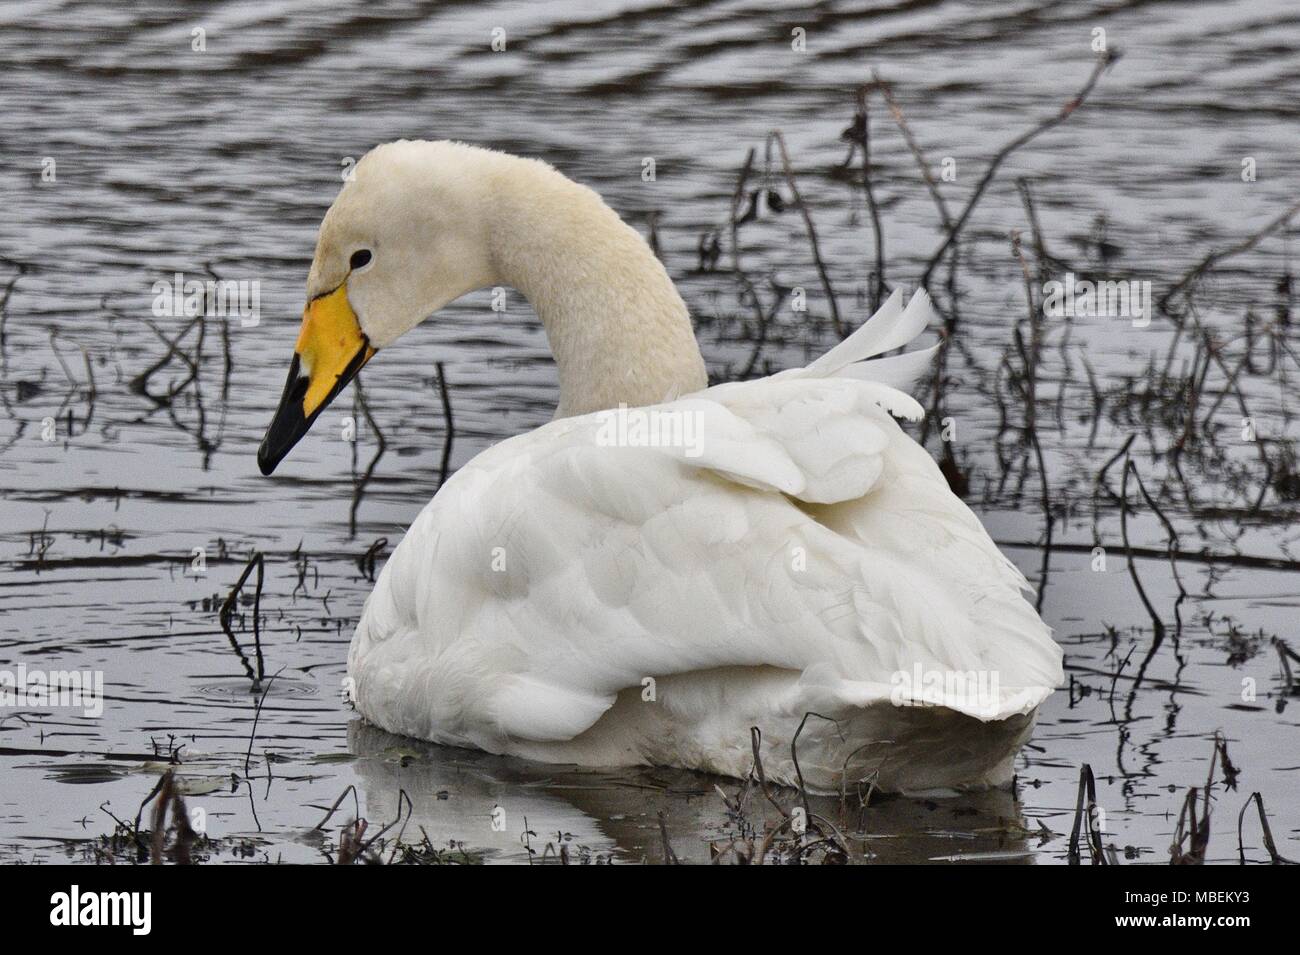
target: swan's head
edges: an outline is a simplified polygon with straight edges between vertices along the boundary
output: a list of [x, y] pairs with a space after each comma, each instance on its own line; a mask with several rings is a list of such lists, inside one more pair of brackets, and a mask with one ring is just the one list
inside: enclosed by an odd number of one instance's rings
[[495, 282], [488, 230], [491, 192], [489, 170], [500, 154], [456, 143], [403, 141], [376, 147], [357, 164], [323, 220], [307, 284], [307, 304], [281, 401], [258, 452], [259, 468], [268, 476], [367, 361], [429, 315], [462, 295]]

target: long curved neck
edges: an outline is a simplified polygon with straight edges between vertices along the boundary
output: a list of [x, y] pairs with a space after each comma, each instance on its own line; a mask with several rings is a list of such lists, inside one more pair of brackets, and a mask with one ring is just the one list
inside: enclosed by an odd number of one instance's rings
[[579, 415], [620, 405], [641, 406], [660, 402], [707, 387], [706, 372], [685, 305], [664, 268], [643, 239], [593, 192], [538, 161], [509, 157], [496, 172], [491, 193], [491, 253], [501, 281], [519, 290], [533, 306], [544, 325], [558, 369], [561, 396], [555, 417]]

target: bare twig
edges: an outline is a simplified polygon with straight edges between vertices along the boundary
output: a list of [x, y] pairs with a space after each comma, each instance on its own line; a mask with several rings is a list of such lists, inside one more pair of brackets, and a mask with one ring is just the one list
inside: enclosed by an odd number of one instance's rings
[[1153, 647], [1150, 652], [1153, 653], [1163, 640], [1165, 633], [1164, 625], [1149, 599], [1138, 575], [1128, 534], [1128, 477], [1132, 468], [1131, 460], [1126, 453], [1121, 487], [1120, 502], [1121, 533], [1129, 572], [1140, 598], [1152, 621], [1154, 633]]
[[931, 171], [930, 166], [914, 136], [899, 105], [894, 97], [891, 85], [883, 81], [877, 72], [873, 70], [873, 79], [877, 87], [881, 92], [894, 119], [919, 168], [924, 181], [938, 210], [945, 229], [951, 229], [953, 223], [946, 201], [939, 190], [938, 185]]
[[805, 814], [805, 819], [811, 819], [812, 815], [806, 787], [798, 760], [797, 747], [798, 741], [809, 717], [814, 716], [835, 726], [838, 734], [840, 725], [837, 720], [809, 710], [804, 715], [791, 741], [791, 757], [798, 781], [798, 786]]
[[809, 209], [798, 190], [794, 173], [782, 133], [778, 130], [773, 130], [769, 135], [769, 144], [775, 142], [780, 154], [784, 175], [793, 200], [798, 207], [802, 216], [817, 271], [831, 311], [832, 321], [837, 334], [844, 338], [846, 332], [841, 320], [837, 301], [825, 263], [821, 255], [817, 234]]
[[858, 88], [856, 95], [856, 112], [851, 125], [844, 133], [844, 137], [850, 140], [861, 153], [862, 171], [861, 177], [874, 237], [875, 261], [871, 284], [870, 311], [873, 315], [879, 308], [884, 295], [885, 283], [885, 260], [883, 231], [871, 178], [870, 145], [870, 125], [869, 102], [870, 86], [865, 85]]
[[789, 817], [789, 813], [776, 799], [772, 793], [764, 772], [760, 751], [762, 735], [760, 728], [754, 725], [751, 729], [751, 744], [755, 767], [755, 772], [758, 778], [760, 789], [769, 802], [785, 817]]
[[748, 151], [746, 157], [736, 181], [731, 200], [729, 219], [732, 263], [733, 271], [739, 273], [738, 219], [745, 194], [745, 189], [752, 169], [756, 151], [752, 146]]
[[993, 157], [963, 210], [948, 232], [944, 240], [929, 259], [918, 284], [928, 287], [930, 276], [959, 234], [1002, 163], [1010, 154], [1033, 139], [1067, 120], [1085, 101], [1106, 69], [1118, 59], [1118, 54], [1113, 52], [1102, 52], [1091, 74], [1081, 90], [1054, 115], [1004, 145]]
[[676, 865], [681, 864], [672, 847], [668, 835], [665, 815], [663, 811], [659, 811], [657, 815], [663, 850], [665, 864]]
[[[1030, 342], [1027, 350], [1022, 348], [1025, 383], [1025, 436], [1034, 453], [1040, 480], [1040, 504], [1043, 510], [1045, 526], [1045, 543], [1035, 608], [1041, 612], [1046, 590], [1053, 542], [1054, 522], [1051, 506], [1050, 492], [1044, 457], [1039, 440], [1036, 420], [1038, 363], [1041, 352], [1041, 311], [1035, 304], [1029, 268], [1021, 247], [1019, 230], [1013, 230], [1011, 234], [1012, 251], [1022, 268], [1030, 327]], [[1015, 337], [1018, 343], [1022, 343], [1017, 329]]]
[[1259, 820], [1261, 825], [1264, 847], [1270, 858], [1271, 864], [1295, 864], [1290, 860], [1281, 856], [1277, 849], [1268, 821], [1263, 801], [1260, 792], [1256, 791], [1247, 799], [1239, 813], [1238, 824], [1239, 850], [1239, 861], [1243, 866], [1246, 862], [1244, 850], [1243, 831], [1244, 817], [1252, 802], [1256, 805]]
[[437, 362], [436, 366], [438, 387], [442, 406], [445, 429], [445, 438], [441, 461], [438, 487], [440, 488], [447, 479], [449, 468], [454, 437], [454, 423], [445, 370], [443, 362]]
[[[355, 481], [349, 514], [349, 536], [355, 538], [357, 531], [357, 513], [366, 488], [372, 479], [377, 466], [386, 451], [386, 439], [376, 420], [370, 410], [360, 375], [353, 382], [354, 407], [359, 407], [368, 425], [376, 439], [376, 450], [363, 475]], [[352, 444], [352, 468], [355, 476], [358, 440], [355, 435]]]
[[1080, 859], [1079, 840], [1086, 820], [1087, 838], [1092, 864], [1097, 865], [1107, 864], [1101, 841], [1101, 834], [1097, 824], [1097, 811], [1094, 775], [1089, 764], [1085, 763], [1081, 765], [1077, 795], [1075, 816], [1070, 838], [1068, 851], [1070, 864], [1077, 865]]
[[1260, 241], [1287, 223], [1300, 209], [1300, 202], [1296, 202], [1256, 233], [1226, 249], [1211, 253], [1191, 269], [1158, 300], [1157, 307], [1166, 314], [1171, 314], [1169, 306], [1174, 296], [1218, 265], [1224, 260], [1253, 248]]
[[[239, 657], [256, 691], [264, 675], [264, 661], [260, 644], [260, 600], [264, 579], [264, 559], [262, 553], [255, 551], [220, 609], [219, 618], [222, 628]], [[234, 634], [230, 619], [243, 586], [254, 568], [257, 572], [253, 606], [253, 630], [257, 663], [256, 673], [252, 668]]]
[[350, 784], [338, 797], [322, 819], [314, 828], [314, 830], [321, 830], [337, 810], [350, 791], [354, 799], [354, 816], [359, 817], [359, 804], [357, 792], [355, 786]]
[[260, 715], [267, 695], [274, 681], [285, 668], [281, 667], [267, 682], [256, 705], [254, 718], [250, 733], [244, 766], [245, 775], [248, 773]]

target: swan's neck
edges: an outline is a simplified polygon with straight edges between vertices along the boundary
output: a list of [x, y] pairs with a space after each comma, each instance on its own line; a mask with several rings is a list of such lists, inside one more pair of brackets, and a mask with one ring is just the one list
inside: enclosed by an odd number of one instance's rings
[[610, 209], [594, 191], [571, 181], [542, 163], [510, 157], [514, 161], [503, 166], [492, 194], [492, 255], [500, 281], [521, 291], [543, 322], [558, 369], [560, 396], [557, 418], [619, 406], [643, 406], [706, 388], [705, 369], [685, 305], [663, 267], [642, 238]]

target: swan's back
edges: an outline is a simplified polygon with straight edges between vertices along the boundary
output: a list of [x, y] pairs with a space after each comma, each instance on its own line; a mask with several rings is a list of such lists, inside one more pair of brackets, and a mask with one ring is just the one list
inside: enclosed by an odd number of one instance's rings
[[[390, 731], [498, 752], [588, 764], [666, 763], [742, 776], [749, 766], [749, 725], [765, 730], [772, 776], [792, 782], [788, 742], [803, 714], [814, 711], [839, 723], [808, 731], [804, 773], [814, 788], [833, 789], [846, 760], [859, 772], [878, 770], [887, 789], [1002, 782], [1035, 708], [1061, 680], [1061, 652], [1024, 596], [1025, 580], [951, 490], [929, 455], [903, 432], [891, 414], [919, 418], [917, 403], [891, 386], [915, 372], [916, 359], [860, 360], [910, 342], [929, 317], [928, 303], [918, 295], [906, 311], [893, 299], [877, 318], [814, 365], [765, 379], [721, 386], [663, 405], [559, 420], [493, 447], [462, 468], [426, 506], [383, 570], [354, 637], [348, 663], [360, 712]], [[658, 447], [608, 439], [619, 418], [652, 412], [699, 440]]]

